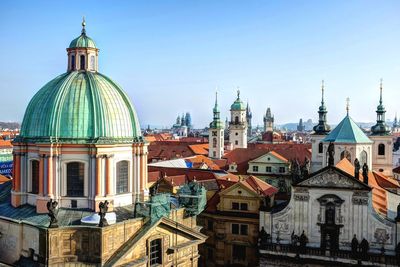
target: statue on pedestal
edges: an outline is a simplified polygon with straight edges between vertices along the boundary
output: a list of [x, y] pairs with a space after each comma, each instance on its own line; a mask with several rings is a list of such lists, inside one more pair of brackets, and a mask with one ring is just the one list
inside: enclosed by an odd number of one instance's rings
[[357, 180], [359, 179], [359, 177], [361, 166], [359, 160], [356, 158], [354, 162], [354, 165], [355, 171], [354, 175]]
[[57, 215], [57, 210], [58, 202], [51, 199], [47, 202], [48, 216], [50, 217], [50, 221], [49, 228], [54, 228], [58, 227], [58, 221], [56, 217]]
[[328, 166], [333, 166], [334, 164], [334, 154], [335, 156], [334, 146], [333, 142], [330, 142], [330, 143], [327, 150], [328, 154]]
[[106, 219], [105, 218], [106, 212], [107, 214], [109, 202], [107, 200], [104, 202], [100, 202], [99, 205], [99, 210], [98, 215], [100, 216], [99, 225], [98, 225], [99, 227], [108, 226], [108, 223]]

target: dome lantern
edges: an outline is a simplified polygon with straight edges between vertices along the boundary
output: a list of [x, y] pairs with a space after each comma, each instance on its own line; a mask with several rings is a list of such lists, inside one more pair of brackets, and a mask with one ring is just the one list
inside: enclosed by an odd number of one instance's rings
[[99, 49], [96, 47], [95, 42], [91, 38], [87, 36], [86, 31], [86, 25], [85, 18], [83, 18], [82, 23], [82, 28], [81, 35], [73, 40], [71, 42], [67, 49], [68, 59], [68, 66], [67, 68], [68, 72], [75, 71], [87, 71], [98, 72], [98, 53]]

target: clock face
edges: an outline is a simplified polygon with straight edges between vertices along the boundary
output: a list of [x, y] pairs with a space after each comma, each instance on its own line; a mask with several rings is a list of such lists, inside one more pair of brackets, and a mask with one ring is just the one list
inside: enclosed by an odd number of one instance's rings
[[212, 136], [217, 136], [217, 131], [213, 131], [212, 134]]

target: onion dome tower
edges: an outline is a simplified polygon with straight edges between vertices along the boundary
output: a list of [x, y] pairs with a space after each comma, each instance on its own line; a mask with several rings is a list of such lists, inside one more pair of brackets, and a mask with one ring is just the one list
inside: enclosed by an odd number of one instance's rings
[[232, 149], [239, 148], [247, 148], [247, 130], [246, 111], [246, 107], [240, 98], [240, 92], [238, 89], [237, 94], [237, 98], [231, 106], [230, 113], [231, 111], [231, 120], [229, 124], [229, 140], [232, 146]]
[[138, 118], [130, 99], [120, 86], [108, 77], [98, 72], [98, 49], [95, 43], [86, 33], [86, 24], [83, 19], [81, 35], [72, 41], [67, 49], [68, 63], [67, 72], [56, 77], [41, 88], [33, 97], [27, 107], [21, 127], [20, 135], [14, 142], [14, 182], [12, 194], [12, 205], [17, 206], [27, 203], [36, 206], [38, 212], [47, 212], [46, 204], [49, 199], [57, 200], [60, 207], [96, 209], [101, 201], [108, 200], [112, 206], [120, 206], [132, 204], [132, 199], [146, 192], [147, 180], [147, 145], [142, 137]]
[[372, 169], [376, 171], [381, 172], [388, 176], [392, 176], [393, 175], [392, 171], [393, 157], [392, 151], [393, 147], [393, 143], [392, 136], [390, 132], [390, 127], [386, 124], [385, 119], [385, 115], [386, 111], [383, 104], [382, 95], [383, 87], [381, 78], [380, 87], [380, 97], [376, 112], [377, 114], [377, 120], [375, 125], [371, 127], [371, 133], [369, 137], [374, 142], [372, 152], [372, 158], [373, 156], [372, 165]]
[[322, 97], [321, 101], [321, 105], [319, 108], [318, 115], [319, 113], [319, 121], [317, 125], [313, 127], [314, 133], [314, 134], [319, 135], [324, 135], [329, 134], [330, 130], [330, 126], [327, 123], [327, 119], [326, 117], [327, 111], [324, 100], [324, 81], [322, 81], [321, 89]]
[[224, 152], [224, 123], [221, 121], [220, 116], [220, 111], [218, 106], [217, 97], [217, 93], [216, 91], [215, 105], [213, 109], [213, 120], [210, 124], [209, 131], [209, 157], [219, 159], [223, 156]]
[[323, 164], [324, 147], [322, 141], [330, 132], [330, 127], [327, 123], [327, 119], [326, 115], [327, 113], [327, 109], [325, 105], [324, 94], [325, 90], [324, 81], [322, 81], [321, 86], [321, 93], [322, 97], [321, 100], [321, 105], [318, 111], [319, 116], [319, 120], [318, 124], [313, 127], [314, 132], [311, 134], [312, 150], [311, 170], [314, 172], [324, 167]]

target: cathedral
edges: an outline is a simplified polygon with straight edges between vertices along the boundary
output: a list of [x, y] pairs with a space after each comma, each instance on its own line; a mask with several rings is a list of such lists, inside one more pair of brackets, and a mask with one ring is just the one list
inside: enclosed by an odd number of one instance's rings
[[14, 141], [14, 170], [12, 184], [0, 186], [0, 262], [21, 266], [177, 266], [197, 266], [198, 256], [198, 245], [204, 242], [206, 238], [196, 225], [196, 215], [203, 210], [205, 203], [205, 189], [194, 181], [186, 183], [178, 192], [179, 198], [172, 194], [158, 193], [156, 189], [149, 193], [147, 182], [147, 144], [142, 135], [137, 114], [130, 99], [120, 86], [110, 78], [99, 72], [99, 49], [86, 32], [86, 24], [83, 20], [81, 34], [71, 42], [67, 50], [67, 71], [44, 85], [34, 96], [26, 109], [19, 136]]

